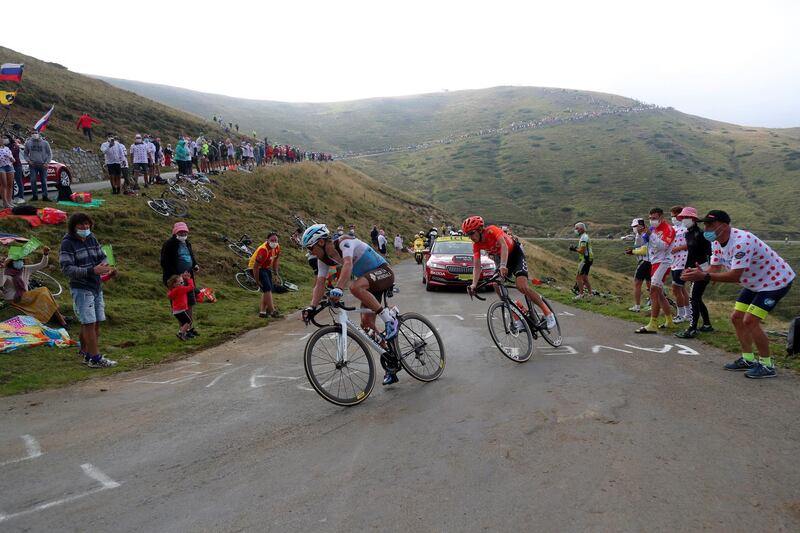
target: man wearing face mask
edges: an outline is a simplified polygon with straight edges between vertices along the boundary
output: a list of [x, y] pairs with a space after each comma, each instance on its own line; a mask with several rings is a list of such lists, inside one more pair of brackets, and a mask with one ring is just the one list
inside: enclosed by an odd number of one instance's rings
[[[130, 147], [131, 163], [131, 173], [134, 185], [138, 186], [138, 175], [143, 174], [144, 187], [149, 187], [149, 153], [147, 145], [143, 141], [141, 134], [136, 134], [134, 142]], [[119, 187], [111, 193], [119, 194]]]
[[[651, 314], [649, 323], [635, 331], [641, 334], [656, 334], [659, 327], [669, 327], [673, 324], [671, 311], [669, 303], [664, 292], [664, 283], [669, 275], [671, 260], [670, 252], [675, 236], [675, 230], [663, 217], [663, 210], [659, 208], [652, 208], [649, 214], [649, 226], [642, 238], [647, 242], [649, 259], [651, 263], [651, 287], [650, 291], [651, 305]], [[657, 319], [662, 311], [667, 321], [661, 326], [657, 324]]]
[[[762, 328], [761, 323], [791, 288], [795, 273], [784, 259], [752, 233], [730, 226], [731, 219], [725, 211], [712, 210], [700, 221], [704, 223], [704, 237], [713, 243], [709, 269], [705, 270], [698, 267], [684, 269], [683, 280], [694, 282], [704, 280], [708, 282], [739, 283], [742, 289], [736, 301], [731, 319], [736, 331], [742, 353], [738, 359], [724, 366], [729, 371], [744, 371], [745, 377], [757, 379], [776, 377], [776, 373], [769, 349], [769, 340]], [[753, 351], [754, 344], [758, 357]]]
[[[703, 232], [697, 224], [698, 216], [697, 210], [692, 207], [685, 207], [676, 217], [680, 224], [686, 229], [685, 236], [687, 251], [685, 266], [692, 267], [707, 268], [711, 252], [711, 242], [704, 238]], [[688, 328], [684, 331], [674, 334], [680, 338], [694, 338], [698, 332], [713, 332], [708, 310], [702, 299], [705, 290], [709, 282], [703, 279], [692, 283], [690, 298], [691, 311], [689, 316], [691, 317]], [[701, 316], [703, 320], [703, 326], [698, 329], [698, 323]]]
[[571, 245], [569, 250], [579, 254], [580, 260], [576, 277], [576, 284], [578, 288], [578, 293], [574, 298], [575, 300], [592, 298], [592, 289], [589, 280], [589, 272], [593, 262], [593, 255], [590, 240], [584, 223], [579, 222], [574, 225], [574, 233], [580, 238], [577, 246]]
[[267, 241], [258, 247], [249, 259], [248, 268], [252, 270], [254, 278], [262, 294], [260, 305], [259, 317], [264, 318], [270, 317], [278, 319], [281, 315], [277, 309], [275, 309], [273, 301], [273, 276], [278, 276], [279, 260], [281, 250], [278, 240], [278, 236], [276, 232], [270, 232], [267, 237]]
[[[170, 278], [175, 275], [179, 276], [188, 271], [194, 284], [195, 273], [201, 270], [194, 256], [192, 245], [189, 239], [189, 228], [185, 222], [175, 222], [172, 231], [172, 236], [163, 243], [160, 255], [160, 262], [162, 270], [162, 281], [166, 287]], [[187, 293], [188, 315], [193, 321], [193, 307], [196, 302], [196, 289]], [[187, 338], [200, 336], [193, 326], [188, 332]]]
[[125, 151], [123, 146], [116, 142], [114, 135], [109, 135], [106, 142], [101, 144], [100, 149], [104, 156], [111, 185], [113, 195], [120, 188], [120, 184], [122, 169], [121, 165], [125, 156]]
[[646, 231], [646, 227], [644, 219], [636, 218], [631, 222], [631, 226], [634, 232], [634, 246], [625, 250], [625, 254], [638, 256], [638, 263], [634, 275], [634, 304], [628, 311], [639, 312], [641, 309], [641, 300], [642, 284], [646, 283], [648, 292], [650, 291], [651, 269], [651, 264], [649, 260], [646, 240], [644, 238]]
[[29, 165], [30, 175], [29, 173], [32, 197], [31, 201], [38, 201], [37, 180], [37, 176], [41, 183], [42, 191], [42, 201], [49, 202], [47, 190], [47, 166], [52, 159], [52, 152], [48, 141], [44, 140], [39, 132], [34, 132], [24, 145], [25, 155]]

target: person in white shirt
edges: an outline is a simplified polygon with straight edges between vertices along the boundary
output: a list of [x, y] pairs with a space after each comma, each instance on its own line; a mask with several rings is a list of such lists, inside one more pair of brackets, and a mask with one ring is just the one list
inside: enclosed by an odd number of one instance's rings
[[106, 142], [101, 144], [100, 149], [104, 156], [107, 169], [112, 189], [112, 194], [119, 194], [121, 185], [121, 165], [125, 157], [125, 153], [124, 146], [117, 142], [113, 135], [109, 135]]
[[402, 251], [403, 247], [403, 240], [402, 236], [398, 233], [395, 237], [394, 242], [394, 246], [396, 250], [398, 253]]
[[140, 134], [136, 134], [134, 143], [131, 145], [130, 149], [132, 173], [132, 178], [134, 185], [138, 186], [138, 176], [141, 172], [143, 176], [145, 188], [149, 187], [148, 172], [149, 174], [149, 155], [147, 147]]
[[387, 241], [384, 230], [380, 229], [378, 237], [378, 246], [380, 254], [385, 257], [387, 253]]
[[671, 219], [675, 232], [675, 237], [671, 249], [671, 262], [672, 292], [675, 299], [677, 309], [677, 313], [673, 320], [674, 323], [691, 322], [691, 308], [689, 304], [689, 296], [685, 287], [685, 283], [681, 278], [682, 271], [685, 267], [688, 253], [688, 249], [685, 236], [686, 232], [686, 228], [678, 221], [677, 217], [683, 209], [683, 206], [673, 206], [671, 209]]
[[154, 183], [155, 176], [156, 150], [155, 144], [151, 142], [149, 135], [145, 135], [143, 141], [146, 147], [148, 158], [148, 176], [147, 174], [145, 185], [149, 184]]

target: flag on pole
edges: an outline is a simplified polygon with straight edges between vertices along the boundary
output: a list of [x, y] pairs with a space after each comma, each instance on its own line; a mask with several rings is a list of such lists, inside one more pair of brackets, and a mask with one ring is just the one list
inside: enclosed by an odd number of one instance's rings
[[54, 105], [52, 105], [50, 109], [43, 117], [38, 120], [34, 126], [34, 130], [40, 132], [44, 131], [47, 127], [50, 119], [54, 110]]
[[16, 97], [17, 91], [0, 91], [0, 105], [5, 106], [9, 106], [14, 103]]
[[14, 81], [19, 82], [21, 81], [24, 67], [24, 64], [5, 63], [0, 66], [0, 81]]

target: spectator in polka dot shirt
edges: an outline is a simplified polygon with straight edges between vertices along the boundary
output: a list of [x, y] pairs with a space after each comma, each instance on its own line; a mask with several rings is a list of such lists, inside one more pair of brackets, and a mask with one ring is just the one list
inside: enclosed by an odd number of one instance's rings
[[[769, 341], [760, 323], [790, 290], [795, 274], [787, 262], [756, 236], [747, 231], [731, 227], [729, 215], [724, 211], [712, 210], [700, 221], [704, 223], [704, 237], [712, 242], [712, 254], [709, 268], [705, 271], [699, 268], [686, 268], [681, 278], [687, 281], [705, 281], [739, 283], [743, 287], [738, 297], [731, 317], [742, 351], [741, 358], [724, 366], [726, 370], [744, 371], [747, 378], [768, 378], [777, 376], [769, 352]], [[758, 357], [753, 352], [754, 343]]]

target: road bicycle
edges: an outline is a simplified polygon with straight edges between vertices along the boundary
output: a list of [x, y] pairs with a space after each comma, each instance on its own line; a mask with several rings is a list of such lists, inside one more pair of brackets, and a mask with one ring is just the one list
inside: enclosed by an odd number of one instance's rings
[[61, 295], [63, 291], [63, 288], [57, 280], [48, 274], [40, 270], [32, 274], [29, 280], [29, 290], [41, 287], [46, 287], [52, 295], [53, 297], [57, 297]]
[[180, 185], [181, 191], [192, 193], [197, 196], [196, 200], [208, 203], [213, 199], [216, 198], [215, 193], [199, 179], [179, 174], [174, 178], [167, 178], [167, 184], [171, 186], [175, 184]]
[[234, 276], [238, 285], [245, 290], [256, 293], [260, 291], [251, 269], [243, 268], [234, 262], [233, 265], [237, 270]]
[[232, 240], [223, 235], [221, 235], [222, 240], [227, 243], [229, 249], [235, 254], [243, 258], [249, 259], [256, 250], [252, 247], [252, 241], [246, 233], [237, 240]]
[[145, 192], [141, 193], [143, 197], [147, 199], [147, 204], [152, 210], [160, 215], [165, 217], [172, 216], [180, 218], [184, 218], [188, 216], [188, 205], [184, 202], [176, 198], [170, 198], [168, 191], [163, 191], [160, 197], [156, 198], [151, 197]]
[[200, 199], [197, 193], [189, 185], [182, 183], [180, 179], [176, 177], [174, 178], [171, 177], [166, 179], [168, 190], [170, 191], [179, 199], [185, 201], [191, 200], [195, 201], [199, 201]]
[[[305, 221], [296, 214], [293, 214], [292, 217], [295, 224], [295, 229], [290, 235], [290, 240], [297, 248], [303, 249], [301, 239], [304, 232], [308, 226]], [[316, 224], [317, 222], [315, 220], [311, 219], [311, 224]]]
[[[354, 406], [364, 401], [373, 390], [376, 379], [376, 372], [372, 352], [378, 353], [381, 366], [386, 370], [398, 371], [402, 368], [415, 379], [424, 382], [432, 382], [441, 376], [445, 367], [445, 349], [438, 331], [430, 321], [420, 314], [411, 312], [397, 315], [399, 323], [398, 336], [388, 341], [375, 332], [368, 332], [348, 319], [347, 312], [357, 310], [340, 302], [325, 300], [316, 309], [304, 311], [303, 318], [306, 323], [312, 323], [319, 328], [308, 340], [304, 352], [304, 368], [309, 382], [316, 392], [326, 400], [338, 406]], [[326, 308], [335, 324], [320, 324], [315, 317]], [[385, 305], [392, 292], [388, 290], [383, 299]], [[371, 311], [360, 309], [362, 313]]]
[[547, 300], [542, 297], [544, 303], [556, 319], [556, 327], [548, 330], [545, 318], [539, 307], [525, 294], [525, 304], [518, 300], [512, 301], [508, 289], [514, 285], [506, 285], [506, 280], [497, 272], [491, 277], [481, 281], [470, 295], [482, 301], [487, 299], [477, 294], [480, 289], [494, 284], [501, 299], [492, 303], [487, 311], [487, 324], [493, 341], [503, 355], [515, 362], [522, 363], [528, 361], [532, 355], [534, 348], [533, 341], [540, 336], [549, 344], [554, 347], [560, 347], [563, 341], [560, 324], [554, 311]]

